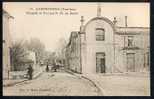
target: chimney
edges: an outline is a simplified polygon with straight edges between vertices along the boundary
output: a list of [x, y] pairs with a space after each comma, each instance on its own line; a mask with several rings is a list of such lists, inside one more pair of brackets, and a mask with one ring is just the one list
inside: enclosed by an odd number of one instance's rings
[[127, 16], [125, 16], [125, 27], [129, 26], [127, 24]]
[[81, 25], [82, 26], [84, 22], [84, 18], [85, 17], [81, 16], [81, 21], [80, 19]]
[[101, 4], [99, 2], [97, 5], [97, 17], [101, 17]]

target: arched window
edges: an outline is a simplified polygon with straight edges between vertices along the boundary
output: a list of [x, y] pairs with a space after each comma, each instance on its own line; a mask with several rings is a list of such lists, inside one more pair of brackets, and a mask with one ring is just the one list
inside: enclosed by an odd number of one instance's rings
[[105, 39], [105, 30], [102, 28], [96, 28], [96, 41], [104, 41]]

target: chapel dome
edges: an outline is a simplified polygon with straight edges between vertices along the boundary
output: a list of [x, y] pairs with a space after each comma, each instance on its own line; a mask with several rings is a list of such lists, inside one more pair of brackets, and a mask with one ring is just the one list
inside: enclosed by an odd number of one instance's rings
[[105, 17], [95, 17], [91, 19], [86, 23], [84, 27], [84, 32], [85, 30], [88, 25], [89, 24], [93, 22], [93, 21], [100, 20], [101, 22], [101, 20], [106, 22], [106, 23], [110, 24], [113, 29], [114, 27], [114, 25], [112, 21]]

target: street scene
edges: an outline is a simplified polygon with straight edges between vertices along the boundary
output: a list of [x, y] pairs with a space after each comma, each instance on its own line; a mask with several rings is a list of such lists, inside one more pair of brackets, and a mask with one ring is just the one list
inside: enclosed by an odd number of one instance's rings
[[150, 12], [148, 3], [107, 3], [95, 2], [97, 3], [63, 3], [65, 2], [57, 3], [53, 2], [49, 3], [42, 2], [42, 3], [27, 2], [27, 3], [4, 2], [3, 5], [3, 96], [150, 96], [150, 22]]

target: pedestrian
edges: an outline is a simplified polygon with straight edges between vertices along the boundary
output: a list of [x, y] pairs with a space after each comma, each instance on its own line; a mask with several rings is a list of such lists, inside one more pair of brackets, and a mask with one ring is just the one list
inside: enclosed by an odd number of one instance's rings
[[49, 67], [47, 62], [46, 72], [50, 71], [49, 70]]
[[31, 65], [31, 63], [28, 68], [28, 79], [31, 80], [33, 75], [33, 69]]
[[54, 67], [54, 72], [57, 72], [57, 64], [55, 64]]

